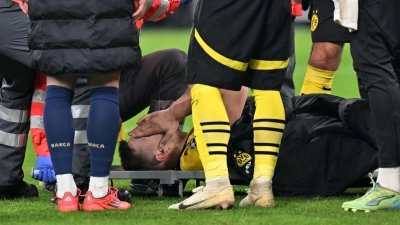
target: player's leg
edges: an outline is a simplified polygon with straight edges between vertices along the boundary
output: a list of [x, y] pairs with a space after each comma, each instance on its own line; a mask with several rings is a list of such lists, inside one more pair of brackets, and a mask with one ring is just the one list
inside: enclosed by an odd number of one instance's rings
[[[68, 133], [69, 141], [65, 143], [71, 143], [71, 136], [74, 148], [78, 142], [84, 148], [88, 145], [86, 130], [87, 120], [90, 108], [88, 104], [91, 98], [88, 95], [86, 79], [81, 79], [78, 83], [79, 87], [75, 93], [68, 88], [59, 87], [54, 85], [47, 88], [47, 97], [44, 117], [48, 141], [53, 141], [55, 137], [52, 135], [54, 127], [48, 124], [57, 124], [54, 120], [58, 119], [51, 113], [56, 113], [57, 116], [63, 115], [68, 124], [74, 124], [67, 126], [66, 135]], [[81, 151], [77, 153], [75, 148], [75, 157], [72, 161], [72, 153], [71, 146], [65, 144], [67, 148], [57, 151], [50, 149], [53, 163], [58, 164], [55, 168], [57, 175], [57, 191], [56, 195], [58, 199], [58, 209], [61, 211], [73, 211], [77, 210], [78, 202], [78, 197], [81, 193], [80, 188], [84, 188], [85, 193], [89, 188], [89, 180], [88, 176], [90, 172], [90, 168], [86, 168], [85, 165], [92, 165], [88, 161], [90, 154], [84, 149]], [[106, 201], [101, 198], [92, 200], [89, 208], [87, 203], [85, 206], [87, 210], [94, 205], [97, 206], [99, 201]], [[102, 98], [100, 90], [93, 95], [92, 100], [96, 102], [96, 98]], [[95, 177], [94, 183], [100, 180], [100, 184], [103, 179]], [[108, 179], [106, 179], [106, 191], [108, 194]], [[82, 168], [86, 169], [86, 173], [81, 176]], [[49, 85], [53, 84], [54, 80], [50, 80]], [[110, 188], [110, 192], [115, 192], [116, 190]], [[74, 135], [78, 139], [74, 143]], [[73, 168], [76, 170], [73, 176], [72, 174]], [[59, 111], [53, 109], [55, 105]], [[107, 197], [106, 202], [112, 198]], [[108, 110], [107, 104], [103, 104]], [[104, 158], [99, 157], [100, 162]], [[73, 101], [75, 105], [70, 106]], [[68, 87], [73, 88], [74, 84]], [[81, 157], [83, 153], [85, 158]], [[77, 126], [77, 130], [73, 128]], [[82, 130], [84, 134], [82, 137]], [[61, 125], [60, 127], [66, 127]], [[69, 133], [75, 133], [72, 135]], [[115, 196], [113, 193], [111, 196]], [[76, 165], [73, 167], [72, 164]]]
[[256, 106], [253, 125], [254, 135], [254, 173], [247, 196], [240, 203], [241, 206], [253, 205], [267, 207], [271, 207], [275, 206], [272, 190], [272, 180], [274, 173], [278, 156], [282, 136], [285, 125], [285, 112], [280, 92], [283, 80], [285, 76], [291, 53], [290, 48], [291, 10], [287, 6], [291, 1], [273, 1], [265, 8], [266, 14], [264, 19], [265, 23], [264, 25], [266, 32], [262, 32], [259, 36], [259, 50], [254, 52], [253, 57], [250, 62], [245, 84], [252, 88], [252, 94], [254, 98]]
[[257, 90], [253, 89], [253, 94], [256, 105], [253, 127], [254, 131], [254, 153], [255, 161], [253, 179], [250, 184], [248, 195], [240, 204], [241, 206], [252, 205], [271, 207], [275, 206], [275, 204], [271, 186], [277, 160], [279, 153], [280, 144], [285, 124], [285, 114], [281, 97], [279, 91], [275, 90]]
[[58, 185], [56, 195], [58, 199], [58, 211], [74, 211], [78, 210], [78, 200], [79, 192], [74, 181], [72, 174], [72, 155], [74, 139], [74, 125], [71, 110], [71, 105], [74, 93], [73, 91], [77, 77], [55, 77], [47, 76], [47, 81], [46, 96], [43, 117], [44, 128], [46, 133], [46, 137]]
[[[81, 196], [85, 195], [87, 190], [89, 186], [90, 168], [90, 152], [88, 144], [86, 132], [87, 122], [90, 106], [90, 93], [87, 86], [87, 79], [83, 77], [79, 77], [75, 88], [71, 108], [75, 129], [75, 135], [73, 148], [73, 152], [72, 171], [73, 177], [78, 188], [81, 192]], [[49, 191], [55, 190], [56, 182], [52, 183], [45, 183], [45, 189]]]
[[[228, 208], [234, 205], [233, 191], [228, 177], [227, 156], [227, 146], [229, 139], [229, 121], [219, 88], [237, 91], [241, 89], [243, 77], [246, 72], [251, 55], [258, 44], [254, 41], [260, 32], [257, 26], [253, 26], [253, 20], [261, 19], [258, 6], [264, 2], [259, 0], [248, 5], [248, 2], [230, 0], [214, 1], [208, 0], [199, 2], [197, 8], [188, 57], [188, 65], [187, 82], [195, 85], [191, 88], [192, 106], [192, 116], [197, 145], [206, 177], [206, 187], [197, 192], [191, 197], [180, 203], [170, 206], [170, 209], [197, 209], [217, 207]], [[226, 26], [225, 20], [240, 20], [243, 26]], [[207, 22], [201, 19], [207, 17]], [[201, 202], [203, 198], [208, 201]]]
[[312, 50], [306, 73], [300, 93], [301, 94], [321, 93], [330, 94], [334, 75], [340, 63], [340, 60], [344, 43], [338, 42], [314, 42], [312, 48]]
[[399, 24], [392, 22], [400, 20], [400, 16], [398, 12], [400, 9], [400, 2], [393, 0], [370, 4], [370, 2], [360, 1], [359, 10], [359, 25], [357, 33], [351, 41], [351, 51], [355, 69], [364, 83], [368, 95], [375, 132], [376, 140], [379, 154], [378, 158], [379, 172], [376, 185], [362, 197], [355, 200], [343, 203], [342, 209], [355, 211], [362, 210], [367, 212], [385, 209], [400, 209], [400, 137], [399, 133], [400, 129], [400, 125], [398, 119], [400, 115], [400, 90], [398, 81], [393, 67], [392, 60], [396, 56], [395, 49], [400, 43], [400, 33]]
[[169, 209], [193, 209], [216, 208], [220, 208], [224, 209], [232, 207], [234, 203], [233, 191], [229, 179], [227, 164], [227, 147], [230, 135], [230, 129], [228, 116], [219, 89], [211, 86], [200, 84], [196, 84], [191, 88], [192, 106], [192, 118], [194, 130], [194, 134], [196, 138], [196, 144], [206, 177], [206, 186], [202, 188], [193, 189], [194, 195], [182, 202], [169, 207]]
[[332, 1], [328, 0], [320, 0], [316, 1], [314, 0], [309, 13], [312, 13], [311, 22], [312, 41], [313, 45], [306, 73], [300, 93], [300, 94], [321, 93], [330, 94], [334, 75], [340, 63], [344, 43], [349, 42], [352, 34], [348, 29], [334, 22], [333, 17], [334, 5]]
[[206, 178], [206, 187], [202, 188], [197, 188], [193, 190], [195, 194], [181, 203], [171, 205], [168, 209], [180, 209], [185, 210], [211, 208], [229, 208], [233, 206], [234, 200], [233, 191], [229, 179], [226, 156], [230, 132], [229, 120], [221, 94], [218, 88], [202, 84], [196, 84], [191, 87], [192, 107], [192, 117], [197, 148], [199, 152], [199, 156], [202, 163]]
[[90, 152], [90, 158], [91, 170], [89, 187], [82, 205], [82, 209], [86, 211], [115, 209], [118, 210], [125, 210], [130, 208], [130, 204], [119, 200], [117, 196], [117, 189], [108, 186], [108, 179], [116, 145], [118, 135], [120, 128], [119, 99], [119, 79], [120, 73], [113, 73], [111, 74], [105, 74], [92, 77], [88, 77], [88, 83], [90, 91], [90, 95], [91, 99], [87, 125], [87, 136]]
[[[89, 184], [90, 168], [90, 155], [86, 133], [87, 120], [90, 106], [90, 94], [87, 85], [87, 78], [79, 77], [75, 88], [71, 108], [75, 130], [75, 135], [73, 149], [72, 173], [76, 184], [81, 193], [82, 197], [88, 189]], [[56, 191], [56, 182], [51, 183], [45, 183], [44, 190], [51, 191]]]

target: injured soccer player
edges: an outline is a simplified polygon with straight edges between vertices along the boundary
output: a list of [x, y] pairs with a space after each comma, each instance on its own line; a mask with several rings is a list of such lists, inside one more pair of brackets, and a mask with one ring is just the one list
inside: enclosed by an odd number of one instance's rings
[[[286, 98], [282, 93], [287, 121], [287, 128], [284, 133], [272, 186], [274, 195], [282, 196], [333, 196], [342, 194], [345, 190], [353, 185], [370, 185], [366, 174], [377, 168], [377, 157], [376, 144], [372, 134], [370, 112], [365, 100], [346, 99], [326, 94], [297, 96], [292, 99]], [[202, 171], [203, 167], [200, 159], [193, 130], [189, 132], [184, 132], [178, 129], [178, 123], [182, 118], [171, 113], [177, 109], [175, 104], [168, 109], [148, 114], [138, 122], [139, 126], [128, 133], [131, 137], [128, 142], [120, 142], [119, 151], [122, 167], [126, 170], [132, 171], [145, 170], [167, 170]], [[254, 167], [254, 150], [252, 132], [252, 124], [255, 107], [253, 97], [248, 97], [240, 110], [240, 114], [231, 118], [231, 133], [227, 151], [227, 162], [229, 173], [241, 182], [250, 183], [253, 177]], [[182, 106], [184, 101], [180, 98], [176, 103]], [[359, 118], [357, 121], [350, 118]]]
[[[186, 170], [203, 170], [200, 159], [199, 159], [194, 136], [193, 129], [188, 133], [178, 129], [178, 125], [176, 122], [180, 121], [190, 114], [190, 98], [189, 91], [182, 96], [166, 110], [163, 110], [149, 114], [140, 120], [138, 128], [129, 133], [131, 137], [128, 141], [121, 141], [119, 145], [119, 149], [122, 165], [125, 170], [171, 170], [175, 169]], [[231, 125], [240, 118], [243, 108], [246, 103], [248, 89], [244, 87], [239, 91], [233, 91], [223, 90], [221, 94], [227, 107], [228, 115]], [[145, 133], [150, 131], [147, 129], [140, 131], [141, 122], [153, 120], [156, 124], [158, 119], [164, 121], [163, 124], [174, 124], [166, 131], [160, 127], [158, 134], [156, 130], [152, 130], [151, 133]], [[168, 118], [174, 118], [171, 123], [167, 122]], [[174, 116], [167, 116], [168, 112], [174, 114]], [[181, 112], [179, 116], [173, 113], [175, 112]], [[134, 137], [140, 133], [140, 137]]]

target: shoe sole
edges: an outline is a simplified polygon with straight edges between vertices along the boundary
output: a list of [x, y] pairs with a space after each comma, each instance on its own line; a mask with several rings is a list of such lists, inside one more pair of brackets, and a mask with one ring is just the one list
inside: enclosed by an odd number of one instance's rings
[[241, 207], [252, 206], [261, 207], [270, 208], [274, 208], [276, 206], [274, 202], [274, 204], [260, 204], [255, 203], [251, 204], [242, 204], [238, 205]]
[[69, 206], [71, 207], [67, 207], [61, 208], [63, 209], [58, 208], [58, 211], [63, 212], [68, 212], [79, 211], [79, 205], [78, 207], [74, 206]]
[[[239, 205], [240, 207], [253, 206], [262, 207], [271, 208], [275, 207], [275, 203], [273, 195], [271, 193], [271, 196], [266, 198], [267, 199], [263, 198], [266, 196], [261, 195], [261, 196], [253, 200], [251, 200], [251, 198], [249, 195], [245, 197], [246, 198], [242, 200]], [[247, 198], [250, 198], [246, 201], [244, 200]]]
[[373, 212], [373, 210], [365, 209], [350, 208], [348, 207], [343, 207], [341, 208], [345, 211], [357, 212], [358, 211], [364, 211], [366, 213]]
[[367, 209], [355, 208], [347, 207], [343, 207], [341, 208], [345, 211], [349, 211], [354, 212], [362, 211], [366, 213], [378, 211], [391, 211], [400, 210], [396, 208], [391, 208], [375, 209]]
[[207, 207], [196, 207], [181, 209], [176, 208], [172, 208], [170, 209], [177, 210], [199, 210], [206, 209], [204, 210], [211, 209], [224, 210], [228, 209], [232, 209], [234, 207], [235, 201], [227, 200], [225, 200], [217, 204]]
[[121, 208], [105, 208], [101, 206], [93, 204], [94, 205], [86, 206], [82, 206], [82, 210], [85, 211], [94, 211], [109, 210], [127, 210], [131, 207], [125, 209]]

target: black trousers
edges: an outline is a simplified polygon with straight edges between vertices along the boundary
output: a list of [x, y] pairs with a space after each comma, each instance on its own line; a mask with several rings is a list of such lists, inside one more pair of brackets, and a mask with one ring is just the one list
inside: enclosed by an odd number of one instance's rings
[[363, 83], [369, 100], [375, 129], [377, 146], [379, 151], [379, 167], [383, 168], [400, 166], [400, 89], [396, 73], [399, 72], [399, 58], [398, 49], [400, 41], [400, 1], [396, 0], [359, 0], [359, 15], [358, 30], [351, 42], [351, 52], [356, 72]]
[[[127, 70], [122, 72], [120, 82], [119, 96], [120, 112], [122, 121], [129, 120], [147, 107], [149, 107], [149, 112], [160, 110], [167, 108], [187, 90], [188, 86], [185, 81], [187, 55], [183, 51], [176, 49], [167, 49], [151, 53], [142, 57], [141, 65], [135, 70]], [[74, 98], [72, 108], [75, 125], [75, 141], [73, 155], [73, 160], [72, 173], [86, 177], [90, 176], [90, 154], [87, 145], [86, 131], [87, 115], [89, 107], [89, 93], [84, 79], [79, 79]]]
[[30, 55], [27, 43], [27, 33], [29, 25], [29, 19], [20, 9], [19, 5], [7, 0], [0, 0], [0, 76], [2, 80], [0, 95], [0, 186], [13, 186], [23, 182], [24, 173], [22, 167], [25, 156], [28, 134], [30, 126], [30, 110], [36, 72], [29, 68], [30, 64]]
[[294, 21], [292, 21], [291, 26], [290, 34], [291, 54], [285, 76], [282, 84], [281, 91], [281, 92], [285, 93], [287, 97], [291, 98], [294, 97], [295, 93], [295, 89], [293, 80], [293, 76], [296, 63], [295, 48], [295, 44], [294, 40], [295, 36], [294, 27]]

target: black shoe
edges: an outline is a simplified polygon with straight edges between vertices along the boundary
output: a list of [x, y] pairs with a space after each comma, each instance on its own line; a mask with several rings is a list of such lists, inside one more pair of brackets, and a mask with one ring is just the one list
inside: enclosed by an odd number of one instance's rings
[[[132, 178], [130, 186], [130, 190], [133, 192], [147, 192], [159, 194], [158, 191], [159, 193], [160, 180], [154, 179], [137, 179], [133, 180]], [[163, 195], [168, 196], [178, 196], [180, 195], [179, 190], [179, 182], [177, 182], [173, 184], [166, 184], [162, 185], [163, 193]], [[181, 183], [182, 181], [183, 189], [188, 181], [189, 180], [182, 180]]]
[[131, 191], [137, 192], [135, 191], [144, 192], [154, 192], [154, 193], [158, 191], [159, 181], [160, 180], [152, 179], [137, 179], [133, 180], [132, 178], [130, 186]]
[[29, 184], [25, 182], [21, 182], [23, 183], [17, 185], [11, 186], [1, 186], [0, 189], [0, 199], [7, 199], [26, 198], [34, 198], [39, 196], [39, 194], [36, 186], [32, 184]]
[[50, 182], [48, 183], [44, 183], [43, 190], [47, 192], [54, 193], [56, 192], [57, 188], [57, 183], [55, 182]]
[[79, 197], [79, 202], [82, 204], [84, 200], [86, 193], [87, 192], [89, 187], [90, 177], [85, 177], [77, 174], [73, 174], [73, 177], [76, 184], [77, 188], [81, 190], [81, 193]]

